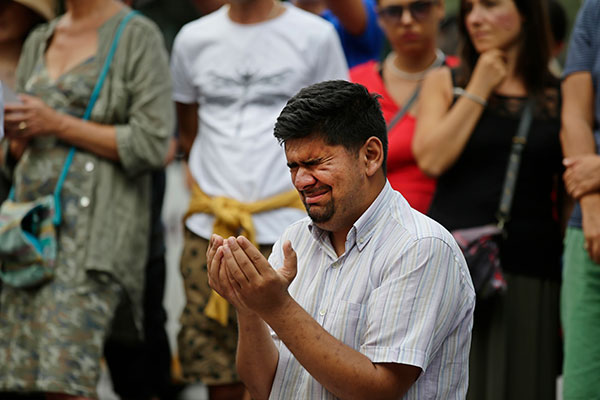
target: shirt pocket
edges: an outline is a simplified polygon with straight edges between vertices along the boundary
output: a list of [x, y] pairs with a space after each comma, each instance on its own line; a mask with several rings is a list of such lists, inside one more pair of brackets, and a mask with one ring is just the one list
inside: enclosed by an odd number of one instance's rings
[[362, 304], [349, 302], [341, 299], [325, 321], [324, 328], [332, 335], [345, 344], [355, 349], [359, 349], [361, 344], [361, 339], [366, 328], [365, 324], [366, 314], [366, 306]]

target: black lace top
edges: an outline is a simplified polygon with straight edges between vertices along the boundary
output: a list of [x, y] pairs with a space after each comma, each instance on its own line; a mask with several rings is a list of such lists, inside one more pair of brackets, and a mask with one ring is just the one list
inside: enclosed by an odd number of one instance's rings
[[[511, 218], [506, 226], [507, 236], [502, 244], [501, 258], [504, 269], [528, 275], [558, 277], [562, 242], [553, 193], [562, 171], [562, 153], [559, 139], [560, 121], [560, 93], [558, 83], [553, 83], [545, 92], [543, 98], [537, 102], [526, 146], [523, 153], [511, 213]], [[460, 157], [439, 179], [434, 197], [428, 214], [450, 230], [471, 227], [495, 222], [513, 136], [516, 132], [522, 111], [527, 99], [492, 95], [487, 106]]]

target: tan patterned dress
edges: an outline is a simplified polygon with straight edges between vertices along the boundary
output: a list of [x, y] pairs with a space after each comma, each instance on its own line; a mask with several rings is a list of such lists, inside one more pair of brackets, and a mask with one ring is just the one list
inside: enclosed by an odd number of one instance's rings
[[[149, 240], [149, 172], [152, 165], [161, 166], [173, 125], [173, 118], [166, 53], [151, 40], [162, 40], [156, 27], [143, 17], [137, 15], [129, 23], [123, 35], [110, 73], [92, 115], [92, 120], [120, 126], [117, 139], [121, 163], [116, 163], [80, 149], [76, 152], [61, 193], [63, 218], [58, 230], [58, 253], [54, 279], [38, 288], [26, 290], [3, 286], [0, 292], [0, 392], [58, 392], [95, 398], [104, 341], [110, 329], [116, 307], [125, 297], [132, 303], [139, 328], [141, 295]], [[118, 24], [129, 10], [124, 9], [105, 23], [99, 31], [99, 53], [54, 80], [49, 76], [44, 63], [43, 50], [53, 28], [53, 22], [33, 34], [26, 44], [20, 67], [25, 66], [26, 74], [21, 71], [20, 90], [43, 99], [52, 108], [73, 116], [82, 117], [104, 61], [105, 54]], [[16, 201], [26, 201], [52, 193], [70, 147], [52, 136], [34, 138], [14, 168], [13, 180]], [[145, 73], [155, 79], [146, 82], [147, 87], [131, 86], [130, 77]], [[151, 154], [136, 154], [135, 141], [153, 145], [156, 151]], [[128, 66], [126, 58], [147, 57], [142, 71]], [[137, 53], [127, 48], [134, 42], [147, 54]], [[140, 101], [150, 110], [128, 109]], [[141, 170], [129, 176], [133, 166]]]

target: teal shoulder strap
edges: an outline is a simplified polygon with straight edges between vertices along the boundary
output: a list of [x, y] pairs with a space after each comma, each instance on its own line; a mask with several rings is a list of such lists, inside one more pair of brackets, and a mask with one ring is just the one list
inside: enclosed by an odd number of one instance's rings
[[[129, 20], [139, 12], [136, 11], [131, 11], [122, 20], [117, 30], [106, 58], [95, 86], [83, 118], [85, 120], [89, 120], [93, 108], [101, 91], [104, 81], [107, 75], [119, 41], [125, 27]], [[54, 225], [59, 225], [61, 221], [62, 217], [60, 197], [63, 185], [74, 156], [75, 151], [75, 147], [72, 146], [67, 156], [62, 170], [58, 180], [54, 191], [55, 209], [55, 213], [53, 221]]]

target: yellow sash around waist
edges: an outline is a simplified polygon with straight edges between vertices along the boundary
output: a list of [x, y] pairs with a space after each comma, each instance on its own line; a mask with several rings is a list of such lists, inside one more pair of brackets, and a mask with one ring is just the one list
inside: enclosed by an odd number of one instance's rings
[[[242, 235], [248, 238], [253, 244], [257, 246], [255, 230], [252, 219], [252, 214], [263, 212], [285, 207], [296, 208], [306, 210], [296, 190], [291, 190], [265, 199], [250, 203], [245, 203], [225, 197], [211, 197], [204, 193], [196, 183], [192, 188], [190, 205], [183, 220], [196, 213], [207, 213], [215, 216], [213, 232], [225, 238], [232, 236]], [[204, 311], [205, 315], [216, 320], [223, 326], [227, 326], [229, 311], [229, 303], [213, 290]]]

